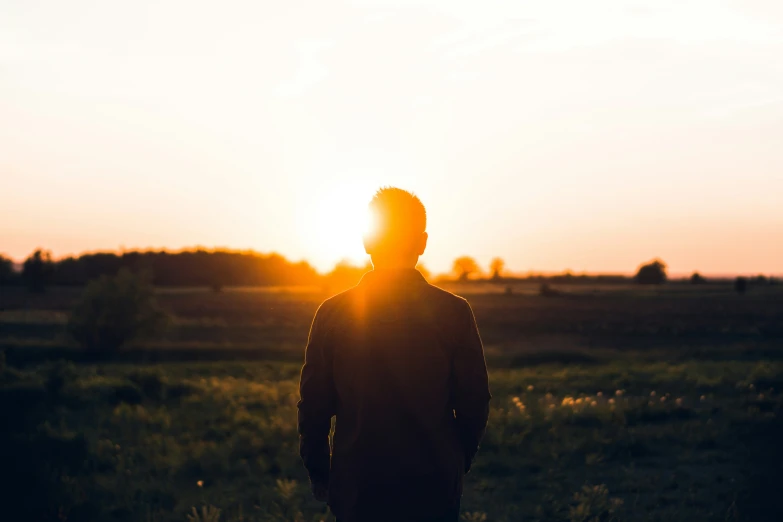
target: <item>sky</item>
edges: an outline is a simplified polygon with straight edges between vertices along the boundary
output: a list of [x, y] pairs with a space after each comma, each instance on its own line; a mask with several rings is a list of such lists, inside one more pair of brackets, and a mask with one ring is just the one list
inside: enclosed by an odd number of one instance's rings
[[87, 251], [143, 248], [226, 247], [279, 253], [326, 270], [341, 258], [364, 261], [361, 234], [366, 204], [379, 186], [392, 185], [415, 191], [428, 209], [430, 243], [422, 261], [433, 272], [447, 271], [455, 257], [472, 254], [485, 268], [495, 255], [503, 258], [511, 271], [632, 273], [640, 263], [659, 256], [678, 274], [783, 273], [783, 3], [775, 0], [537, 1], [425, 1], [287, 2], [163, 0], [4, 0], [0, 5], [0, 251], [19, 261], [39, 246], [59, 257]]

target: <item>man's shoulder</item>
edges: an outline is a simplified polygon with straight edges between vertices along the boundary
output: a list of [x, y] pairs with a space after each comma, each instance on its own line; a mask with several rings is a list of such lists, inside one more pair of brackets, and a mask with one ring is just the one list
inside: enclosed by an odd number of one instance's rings
[[318, 307], [317, 314], [325, 317], [329, 317], [339, 313], [349, 307], [351, 303], [355, 301], [358, 295], [359, 288], [358, 285], [341, 292], [324, 300]]
[[437, 286], [427, 283], [426, 286], [430, 298], [441, 301], [456, 306], [463, 306], [467, 304], [467, 300], [464, 298]]
[[447, 317], [451, 317], [455, 320], [461, 320], [466, 317], [472, 315], [472, 311], [468, 301], [464, 298], [446, 290], [431, 284], [427, 283], [426, 288], [426, 299], [432, 307], [442, 313]]
[[[317, 315], [326, 321], [347, 315], [352, 317], [358, 310], [362, 309], [366, 295], [361, 286], [357, 285], [324, 300], [318, 308]], [[423, 290], [420, 296], [431, 305], [443, 311], [453, 312], [462, 315], [466, 309], [471, 309], [466, 299], [444, 289], [426, 282], [419, 287]]]

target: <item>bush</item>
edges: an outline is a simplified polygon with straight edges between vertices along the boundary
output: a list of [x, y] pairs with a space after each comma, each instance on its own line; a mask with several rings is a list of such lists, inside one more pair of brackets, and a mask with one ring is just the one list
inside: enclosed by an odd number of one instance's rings
[[640, 284], [651, 285], [657, 285], [665, 283], [667, 279], [666, 264], [657, 259], [641, 266], [640, 266], [635, 277], [636, 282]]
[[110, 352], [116, 351], [127, 343], [136, 339], [158, 333], [163, 329], [167, 321], [167, 316], [159, 307], [154, 295], [154, 290], [147, 278], [134, 274], [126, 269], [121, 269], [114, 277], [103, 276], [89, 283], [72, 311], [68, 326], [69, 333], [83, 348], [95, 352], [99, 351]]
[[695, 285], [704, 284], [707, 282], [705, 278], [698, 272], [694, 272], [690, 278], [690, 282]]

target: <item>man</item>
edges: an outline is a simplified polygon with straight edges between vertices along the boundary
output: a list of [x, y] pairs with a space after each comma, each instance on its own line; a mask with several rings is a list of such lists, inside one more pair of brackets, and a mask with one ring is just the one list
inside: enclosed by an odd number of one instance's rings
[[[425, 521], [458, 521], [463, 475], [468, 472], [486, 427], [490, 395], [483, 349], [472, 311], [466, 300], [428, 284], [415, 267], [427, 244], [425, 208], [416, 196], [397, 187], [379, 189], [369, 206], [376, 228], [364, 238], [366, 252], [371, 256], [373, 267], [355, 287], [325, 301], [317, 311], [312, 324], [300, 381], [299, 421], [300, 451], [316, 498], [327, 503], [340, 522]], [[330, 456], [329, 432], [332, 416], [337, 417]]]

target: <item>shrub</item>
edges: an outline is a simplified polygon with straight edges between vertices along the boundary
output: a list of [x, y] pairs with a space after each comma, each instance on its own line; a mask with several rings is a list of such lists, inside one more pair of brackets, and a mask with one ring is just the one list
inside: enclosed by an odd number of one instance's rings
[[574, 503], [569, 512], [569, 518], [571, 522], [608, 522], [618, 520], [618, 512], [624, 502], [617, 498], [609, 498], [609, 492], [604, 484], [593, 486], [587, 485], [583, 486], [582, 490], [574, 494]]
[[166, 324], [167, 316], [158, 306], [153, 289], [147, 278], [134, 274], [126, 269], [121, 269], [115, 277], [103, 276], [89, 283], [72, 311], [68, 326], [69, 333], [82, 347], [90, 351], [116, 351], [127, 343], [141, 337], [152, 335], [161, 331]]
[[667, 279], [666, 264], [658, 259], [656, 259], [646, 264], [640, 266], [635, 277], [636, 282], [640, 284], [645, 284], [656, 285], [665, 283]]
[[690, 278], [690, 282], [695, 285], [704, 284], [707, 282], [705, 278], [698, 272], [694, 272]]

